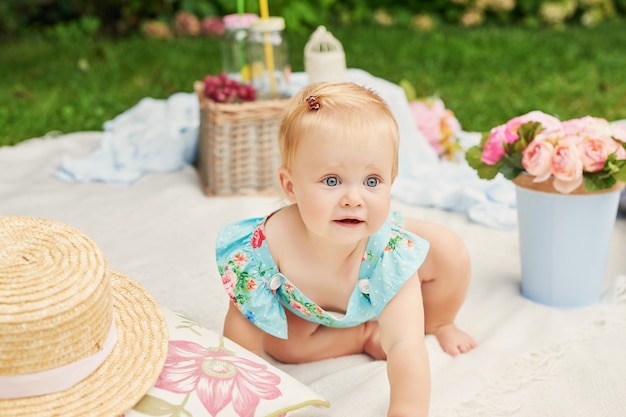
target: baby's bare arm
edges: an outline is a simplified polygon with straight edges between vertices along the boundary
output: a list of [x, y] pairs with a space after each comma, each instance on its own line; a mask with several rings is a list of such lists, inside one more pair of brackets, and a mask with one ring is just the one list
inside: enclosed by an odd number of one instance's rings
[[263, 332], [251, 322], [231, 303], [230, 304], [225, 319], [223, 332], [225, 337], [237, 343], [248, 350], [260, 356], [262, 353], [262, 348]]
[[397, 416], [426, 417], [428, 413], [430, 400], [430, 375], [428, 355], [424, 341], [424, 319], [422, 302], [420, 278], [416, 274], [407, 281], [396, 295], [385, 308], [379, 318], [381, 343], [387, 355], [387, 371], [391, 390], [388, 417]]

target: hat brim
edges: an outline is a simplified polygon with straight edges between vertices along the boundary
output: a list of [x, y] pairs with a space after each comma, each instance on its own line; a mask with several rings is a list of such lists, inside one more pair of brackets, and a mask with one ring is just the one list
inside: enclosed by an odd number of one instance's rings
[[0, 416], [18, 416], [41, 417], [61, 416], [66, 417], [77, 416], [120, 416], [133, 407], [148, 391], [155, 383], [162, 370], [167, 355], [168, 339], [167, 324], [157, 302], [144, 287], [129, 277], [116, 271], [109, 270], [118, 339], [115, 346], [105, 361], [91, 375], [65, 391], [33, 397], [0, 400]]

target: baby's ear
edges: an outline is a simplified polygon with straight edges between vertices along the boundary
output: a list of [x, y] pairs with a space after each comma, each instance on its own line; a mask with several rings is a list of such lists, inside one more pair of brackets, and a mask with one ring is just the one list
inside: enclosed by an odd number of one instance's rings
[[286, 197], [290, 203], [296, 203], [295, 197], [293, 183], [290, 172], [285, 167], [281, 167], [278, 172], [279, 179], [280, 185]]

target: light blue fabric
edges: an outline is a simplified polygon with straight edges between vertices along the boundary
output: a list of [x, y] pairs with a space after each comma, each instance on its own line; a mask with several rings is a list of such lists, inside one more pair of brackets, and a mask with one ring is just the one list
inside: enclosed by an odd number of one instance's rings
[[195, 93], [177, 93], [166, 99], [144, 98], [135, 106], [104, 124], [104, 133], [100, 147], [90, 155], [80, 158], [64, 156], [58, 169], [54, 174], [57, 178], [70, 182], [103, 182], [125, 186], [130, 185], [146, 174], [156, 172], [168, 172], [177, 170], [193, 162], [197, 151], [199, 119], [199, 103]]
[[264, 228], [265, 218], [254, 218], [232, 223], [221, 229], [216, 241], [216, 256], [218, 268], [224, 286], [232, 301], [249, 320], [267, 333], [280, 338], [287, 338], [287, 323], [284, 308], [307, 320], [331, 327], [352, 327], [378, 316], [404, 283], [415, 273], [425, 258], [429, 248], [429, 242], [403, 229], [403, 217], [398, 213], [393, 213], [383, 227], [369, 239], [360, 269], [359, 278], [350, 298], [345, 316], [323, 310], [301, 292], [277, 269], [265, 241]]

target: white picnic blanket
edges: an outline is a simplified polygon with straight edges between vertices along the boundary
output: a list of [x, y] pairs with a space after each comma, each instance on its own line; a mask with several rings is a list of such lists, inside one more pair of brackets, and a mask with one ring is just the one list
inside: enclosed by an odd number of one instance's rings
[[[408, 215], [447, 224], [464, 238], [472, 256], [473, 278], [467, 299], [458, 317], [458, 323], [478, 340], [479, 347], [470, 353], [453, 359], [443, 353], [432, 336], [426, 338], [432, 372], [431, 417], [475, 416], [552, 417], [622, 417], [626, 415], [626, 256], [626, 220], [620, 219], [616, 224], [606, 276], [609, 290], [602, 304], [569, 311], [556, 310], [524, 299], [519, 292], [520, 277], [517, 232], [484, 226], [468, 220], [464, 214], [413, 205], [394, 198], [393, 206]], [[101, 247], [111, 267], [129, 275], [143, 284], [161, 304], [194, 318], [213, 330], [220, 331], [228, 302], [217, 272], [214, 256], [215, 238], [219, 227], [235, 219], [266, 214], [283, 203], [278, 197], [204, 197], [195, 170], [191, 165], [172, 172], [160, 172], [142, 176], [130, 186], [121, 187], [99, 182], [63, 182], [52, 176], [65, 155], [77, 158], [88, 156], [101, 146], [103, 132], [80, 132], [53, 139], [32, 139], [12, 147], [0, 147], [0, 215], [34, 215], [64, 222], [83, 231]], [[384, 415], [388, 402], [388, 387], [384, 362], [373, 361], [363, 354], [310, 364], [279, 366], [332, 402], [329, 409], [306, 408], [289, 415], [303, 417], [379, 417]]]

